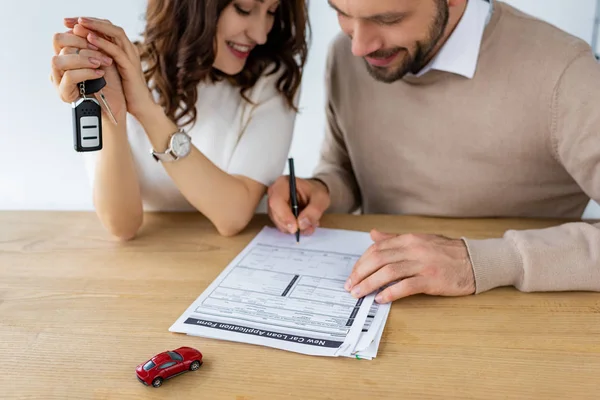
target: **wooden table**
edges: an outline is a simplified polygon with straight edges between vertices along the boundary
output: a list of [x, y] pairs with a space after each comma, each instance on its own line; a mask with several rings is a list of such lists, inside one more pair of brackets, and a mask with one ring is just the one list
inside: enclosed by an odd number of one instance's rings
[[[372, 361], [338, 358], [312, 357], [253, 345], [198, 338], [168, 332], [168, 328], [248, 242], [269, 219], [258, 215], [244, 234], [234, 238], [219, 237], [208, 222], [197, 215], [148, 215], [140, 238], [123, 244], [109, 237], [92, 213], [0, 212], [0, 399], [237, 399], [403, 399], [416, 398], [471, 399], [600, 399], [600, 294], [588, 293], [523, 294], [511, 289], [498, 289], [481, 295], [459, 298], [412, 297], [393, 304], [377, 358]], [[325, 218], [322, 226], [366, 231], [373, 227], [393, 232], [426, 232], [480, 238], [500, 236], [505, 230], [549, 227], [565, 221], [487, 220], [457, 220], [380, 216], [331, 216]], [[134, 366], [158, 352], [184, 345], [200, 348], [206, 356], [201, 370], [168, 381], [160, 388], [145, 387], [135, 378]]]

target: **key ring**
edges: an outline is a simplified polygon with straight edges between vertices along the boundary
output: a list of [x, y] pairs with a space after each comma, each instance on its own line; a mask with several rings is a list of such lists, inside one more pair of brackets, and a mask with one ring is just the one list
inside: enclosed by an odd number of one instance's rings
[[86, 99], [85, 86], [85, 82], [81, 82], [79, 85], [80, 93], [81, 97], [84, 99]]

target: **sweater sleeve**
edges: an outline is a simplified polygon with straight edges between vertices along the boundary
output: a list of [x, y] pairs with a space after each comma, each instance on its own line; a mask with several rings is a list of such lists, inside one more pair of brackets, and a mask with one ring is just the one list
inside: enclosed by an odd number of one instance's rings
[[[476, 284], [476, 294], [501, 286], [513, 286], [522, 292], [551, 291], [600, 291], [600, 224], [577, 222], [540, 230], [508, 231], [500, 239], [472, 240], [464, 238], [472, 261]], [[588, 49], [576, 57], [565, 70], [556, 85], [552, 102], [552, 113], [551, 130], [554, 155], [587, 195], [596, 201], [600, 199], [600, 66]]]
[[326, 130], [319, 161], [314, 173], [314, 179], [318, 179], [327, 186], [330, 196], [331, 203], [327, 212], [348, 213], [355, 211], [360, 205], [360, 194], [353, 170], [345, 140], [345, 136], [338, 122], [336, 107], [336, 100], [340, 101], [339, 88], [336, 78], [331, 72], [336, 70], [335, 46], [332, 46], [328, 54], [326, 70]]

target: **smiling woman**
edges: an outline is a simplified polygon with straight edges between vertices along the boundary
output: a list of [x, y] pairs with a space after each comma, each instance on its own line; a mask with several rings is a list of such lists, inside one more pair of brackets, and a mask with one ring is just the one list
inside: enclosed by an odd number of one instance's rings
[[[184, 113], [189, 113], [190, 120], [195, 120], [194, 100], [197, 89], [195, 84], [208, 77], [212, 81], [227, 79], [244, 91], [254, 86], [270, 64], [277, 63], [286, 67], [277, 88], [290, 106], [294, 108], [294, 97], [300, 84], [300, 73], [307, 55], [306, 32], [307, 12], [304, 0], [254, 0], [208, 0], [200, 1], [178, 0], [165, 1], [155, 0], [149, 3], [144, 43], [142, 47], [142, 60], [148, 60], [149, 66], [146, 73], [147, 80], [155, 79], [163, 104], [172, 118], [181, 119]], [[174, 115], [181, 101], [185, 104], [182, 115]]]
[[124, 240], [133, 239], [143, 222], [143, 211], [199, 211], [209, 218], [221, 234], [228, 236], [241, 232], [252, 217], [267, 188], [283, 171], [291, 142], [297, 108], [298, 92], [307, 55], [309, 26], [307, 7], [304, 0], [149, 0], [142, 43], [132, 43], [121, 28], [108, 21], [94, 18], [65, 18], [65, 26], [70, 30], [54, 35], [55, 56], [52, 61], [52, 79], [63, 101], [72, 103], [79, 95], [77, 83], [104, 76], [108, 84], [103, 90], [117, 120], [116, 126], [103, 114], [104, 146], [101, 151], [84, 154], [93, 188], [94, 204], [101, 222], [112, 234]]

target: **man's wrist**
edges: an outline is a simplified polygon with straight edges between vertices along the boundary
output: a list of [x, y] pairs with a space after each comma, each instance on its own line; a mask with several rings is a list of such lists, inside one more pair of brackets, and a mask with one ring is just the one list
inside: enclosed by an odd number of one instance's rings
[[516, 247], [508, 240], [504, 238], [500, 238], [480, 239], [476, 239], [461, 238], [466, 245], [475, 279], [476, 294], [482, 293], [498, 287], [513, 286], [521, 284], [524, 278], [523, 265], [523, 261]]
[[459, 284], [463, 286], [466, 295], [474, 295], [476, 292], [476, 278], [474, 269], [473, 265], [467, 244], [464, 239], [461, 238], [457, 239], [452, 239], [452, 240], [460, 250], [458, 256], [464, 266], [462, 279], [459, 280]]
[[311, 178], [310, 181], [319, 188], [322, 189], [329, 197], [329, 189], [326, 183], [320, 179], [318, 178]]

